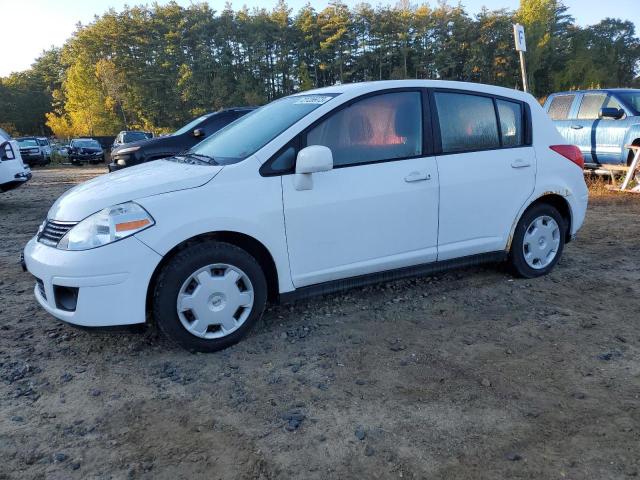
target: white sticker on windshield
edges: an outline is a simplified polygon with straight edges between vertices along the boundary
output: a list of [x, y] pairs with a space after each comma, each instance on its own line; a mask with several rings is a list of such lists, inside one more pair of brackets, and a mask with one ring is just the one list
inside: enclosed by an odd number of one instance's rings
[[329, 96], [313, 95], [308, 96], [302, 96], [293, 103], [296, 104], [314, 104], [321, 105], [332, 99], [334, 97]]

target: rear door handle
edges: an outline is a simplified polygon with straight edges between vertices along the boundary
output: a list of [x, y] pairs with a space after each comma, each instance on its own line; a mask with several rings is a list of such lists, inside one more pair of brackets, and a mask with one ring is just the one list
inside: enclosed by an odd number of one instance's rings
[[575, 130], [578, 130], [584, 128], [582, 125], [571, 125], [571, 128]]
[[531, 165], [530, 162], [527, 161], [522, 159], [515, 159], [511, 164], [512, 168], [521, 168], [528, 167]]
[[405, 177], [405, 181], [408, 182], [415, 182], [428, 180], [432, 179], [430, 174], [426, 172], [421, 172], [415, 171], [410, 173]]

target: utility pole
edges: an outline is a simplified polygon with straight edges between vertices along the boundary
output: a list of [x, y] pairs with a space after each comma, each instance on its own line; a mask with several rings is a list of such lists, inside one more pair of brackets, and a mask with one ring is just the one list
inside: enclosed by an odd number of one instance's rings
[[523, 86], [523, 90], [527, 92], [529, 91], [527, 77], [526, 64], [525, 57], [524, 53], [526, 52], [526, 42], [524, 28], [521, 24], [514, 24], [514, 34], [516, 50], [519, 54]]

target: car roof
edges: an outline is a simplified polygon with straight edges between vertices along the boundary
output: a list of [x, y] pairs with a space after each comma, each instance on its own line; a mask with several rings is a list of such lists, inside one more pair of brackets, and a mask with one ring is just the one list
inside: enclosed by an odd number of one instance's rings
[[256, 109], [258, 107], [252, 106], [247, 106], [243, 107], [233, 107], [225, 108], [221, 110], [215, 112], [211, 112], [209, 115], [211, 115], [229, 112], [242, 111], [251, 111]]
[[381, 90], [397, 88], [438, 88], [460, 90], [497, 95], [523, 100], [531, 101], [533, 97], [529, 94], [522, 91], [491, 85], [469, 82], [441, 80], [386, 80], [382, 81], [376, 81], [342, 84], [311, 90], [296, 93], [292, 96], [298, 96], [314, 94], [335, 94], [350, 93], [356, 95]]
[[24, 137], [19, 137], [15, 139], [17, 140], [37, 140], [37, 137], [30, 136], [26, 136]]
[[575, 90], [557, 92], [554, 92], [548, 96], [567, 95], [573, 95], [583, 93], [594, 93], [605, 92], [603, 93], [612, 92], [640, 92], [640, 89], [632, 88], [605, 88], [601, 89], [597, 89]]

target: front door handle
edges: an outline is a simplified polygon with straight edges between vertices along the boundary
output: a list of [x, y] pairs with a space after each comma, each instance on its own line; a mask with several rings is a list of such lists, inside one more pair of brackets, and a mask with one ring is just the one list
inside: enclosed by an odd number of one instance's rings
[[571, 125], [571, 128], [575, 130], [578, 130], [584, 128], [582, 125]]
[[422, 172], [414, 171], [409, 174], [405, 177], [405, 181], [408, 182], [413, 182], [429, 180], [431, 179], [431, 175], [430, 174], [426, 172]]
[[530, 162], [527, 161], [523, 159], [515, 159], [511, 164], [512, 168], [523, 168], [528, 167], [531, 165]]

